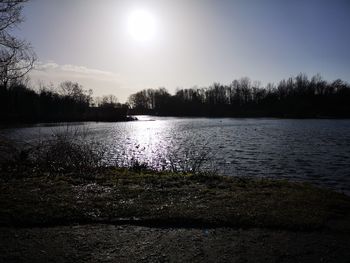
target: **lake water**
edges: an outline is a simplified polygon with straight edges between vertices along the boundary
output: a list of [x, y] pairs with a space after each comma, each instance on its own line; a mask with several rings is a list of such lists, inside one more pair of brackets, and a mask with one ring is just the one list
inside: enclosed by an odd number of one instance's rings
[[[231, 176], [245, 176], [283, 178], [306, 181], [350, 194], [350, 120], [307, 120], [285, 119], [259, 119], [249, 118], [245, 119], [227, 118], [180, 118], [140, 116], [139, 121], [118, 123], [75, 123], [69, 124], [69, 129], [85, 129], [89, 139], [100, 142], [107, 149], [106, 160], [111, 164], [127, 165], [135, 162], [144, 163], [155, 169], [164, 169], [172, 167], [180, 170], [192, 168], [199, 160], [203, 160], [202, 169], [216, 170], [220, 174]], [[28, 141], [47, 137], [58, 131], [67, 129], [66, 125], [54, 125], [50, 124], [21, 128], [1, 128], [0, 133], [11, 137], [24, 139]]]

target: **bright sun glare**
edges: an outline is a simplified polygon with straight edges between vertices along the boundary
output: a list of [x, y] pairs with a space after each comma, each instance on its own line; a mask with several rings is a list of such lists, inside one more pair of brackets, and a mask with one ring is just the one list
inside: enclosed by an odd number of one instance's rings
[[153, 39], [155, 35], [156, 31], [156, 22], [154, 16], [150, 13], [144, 10], [137, 10], [129, 14], [127, 28], [128, 26], [128, 32], [136, 41], [145, 42]]

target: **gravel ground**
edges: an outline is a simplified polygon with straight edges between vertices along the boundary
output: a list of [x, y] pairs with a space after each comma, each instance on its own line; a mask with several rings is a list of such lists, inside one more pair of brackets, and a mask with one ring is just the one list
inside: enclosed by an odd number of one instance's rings
[[0, 262], [350, 262], [350, 237], [349, 232], [331, 231], [327, 230], [306, 232], [255, 228], [247, 229], [223, 228], [200, 229], [192, 228], [161, 228], [127, 225], [116, 226], [112, 225], [97, 224], [91, 225], [63, 226], [44, 228], [0, 228]]

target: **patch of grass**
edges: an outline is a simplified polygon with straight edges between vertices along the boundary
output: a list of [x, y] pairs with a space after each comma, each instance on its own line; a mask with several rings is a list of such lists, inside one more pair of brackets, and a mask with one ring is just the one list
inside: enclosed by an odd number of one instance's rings
[[[78, 177], [75, 173], [59, 174], [32, 173], [27, 169], [27, 174], [0, 181], [0, 225], [47, 225], [104, 222], [120, 222], [124, 220], [136, 220], [140, 223], [194, 225], [252, 227], [265, 227], [309, 230], [325, 226], [329, 220], [346, 216], [350, 210], [350, 198], [345, 195], [322, 189], [316, 188], [310, 185], [279, 180], [257, 179], [246, 179], [208, 175], [159, 172], [144, 170], [139, 171], [115, 168], [102, 168], [93, 176]], [[11, 178], [10, 174], [2, 178]]]

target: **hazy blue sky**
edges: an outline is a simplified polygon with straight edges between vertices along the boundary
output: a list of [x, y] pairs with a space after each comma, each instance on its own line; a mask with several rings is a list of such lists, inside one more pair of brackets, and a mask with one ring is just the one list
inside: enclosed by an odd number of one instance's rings
[[[302, 71], [310, 75], [319, 73], [329, 80], [340, 78], [350, 81], [350, 0], [344, 0], [204, 0], [161, 0], [157, 1], [109, 0], [33, 0], [25, 5], [24, 12], [26, 20], [21, 26], [18, 34], [32, 43], [39, 58], [37, 69], [31, 73], [34, 85], [39, 81], [57, 83], [66, 79], [79, 82], [87, 88], [92, 88], [95, 95], [114, 94], [123, 102], [131, 93], [144, 88], [155, 88], [163, 86], [172, 92], [178, 87], [207, 86], [215, 82], [230, 83], [233, 79], [247, 76], [254, 80], [261, 80], [263, 84], [296, 75]], [[142, 10], [153, 16], [155, 27], [154, 37], [146, 41], [137, 41], [129, 34], [128, 16], [136, 10]]]

